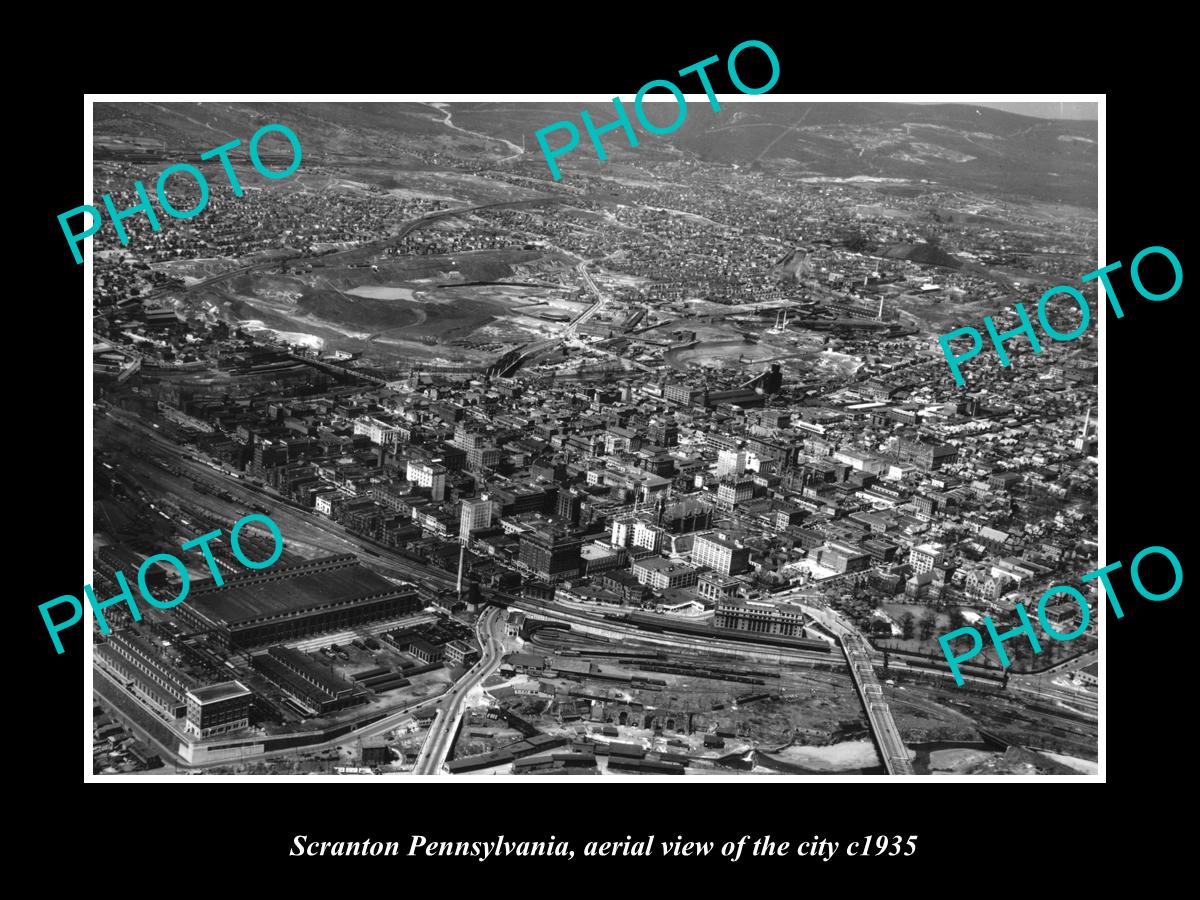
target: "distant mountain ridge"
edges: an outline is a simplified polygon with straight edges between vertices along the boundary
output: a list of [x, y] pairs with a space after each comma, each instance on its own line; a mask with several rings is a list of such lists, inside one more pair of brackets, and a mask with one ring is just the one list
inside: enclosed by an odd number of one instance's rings
[[[839, 178], [862, 176], [932, 183], [1095, 208], [1098, 173], [1098, 125], [1095, 121], [1038, 119], [981, 106], [959, 104], [724, 102], [717, 113], [706, 103], [692, 101], [681, 129], [667, 137], [640, 133], [638, 150], [628, 147], [621, 132], [608, 133], [603, 142], [610, 158], [633, 162], [667, 151], [718, 165], [754, 166], [785, 174]], [[140, 138], [187, 158], [237, 137], [245, 141], [262, 125], [280, 121], [295, 130], [310, 158], [343, 157], [396, 158], [416, 149], [432, 149], [465, 159], [498, 158], [508, 152], [501, 140], [530, 148], [525, 159], [539, 158], [534, 132], [559, 120], [572, 120], [583, 134], [578, 149], [559, 160], [564, 172], [595, 171], [596, 159], [578, 115], [586, 107], [598, 123], [610, 121], [612, 110], [595, 103], [522, 103], [502, 100], [433, 105], [414, 103], [96, 103], [92, 114], [96, 138]], [[632, 98], [622, 97], [632, 116]]]

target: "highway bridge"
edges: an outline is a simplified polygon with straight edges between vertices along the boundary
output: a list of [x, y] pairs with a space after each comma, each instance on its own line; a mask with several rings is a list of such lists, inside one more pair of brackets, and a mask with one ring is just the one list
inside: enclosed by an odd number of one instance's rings
[[868, 716], [869, 723], [882, 760], [889, 775], [914, 775], [908, 752], [901, 738], [883, 694], [882, 686], [878, 682], [867, 646], [859, 635], [848, 631], [840, 631], [838, 638], [849, 664], [852, 675]]
[[332, 362], [299, 354], [289, 351], [287, 355], [291, 358], [309, 365], [332, 373], [356, 378], [368, 381], [381, 386], [385, 386], [390, 383], [387, 379], [361, 370], [339, 365]]
[[509, 351], [494, 362], [487, 370], [486, 375], [505, 377], [515, 372], [526, 362], [540, 354], [559, 345], [563, 340], [574, 337], [579, 326], [589, 320], [605, 305], [607, 298], [603, 295], [586, 269], [588, 261], [583, 259], [576, 267], [588, 290], [596, 296], [595, 302], [582, 311], [571, 320], [560, 336], [547, 340], [532, 343]]
[[568, 325], [563, 336], [565, 338], [574, 336], [579, 326], [590, 320], [604, 305], [607, 298], [603, 295], [586, 269], [587, 261], [583, 260], [576, 267], [586, 286], [596, 297], [596, 301], [573, 319]]
[[413, 770], [415, 775], [436, 775], [440, 773], [455, 744], [462, 721], [469, 705], [469, 694], [499, 667], [505, 650], [498, 608], [492, 607], [483, 612], [475, 626], [476, 636], [481, 648], [481, 658], [443, 695], [445, 702], [439, 709]]
[[487, 368], [486, 373], [489, 377], [506, 377], [512, 374], [532, 358], [560, 344], [560, 338], [527, 344], [509, 351]]

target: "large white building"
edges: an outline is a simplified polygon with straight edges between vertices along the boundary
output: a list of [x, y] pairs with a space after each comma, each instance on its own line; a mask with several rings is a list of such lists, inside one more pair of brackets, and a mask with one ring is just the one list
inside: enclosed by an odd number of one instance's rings
[[460, 529], [460, 538], [465, 540], [469, 538], [471, 531], [488, 528], [491, 524], [493, 509], [493, 505], [491, 500], [481, 498], [479, 499], [463, 499], [461, 508]]
[[354, 421], [354, 434], [366, 434], [372, 442], [381, 445], [387, 445], [396, 443], [400, 429], [395, 424], [373, 417], [362, 417]]
[[878, 475], [882, 473], [891, 466], [887, 460], [869, 452], [852, 448], [846, 448], [836, 451], [832, 457], [837, 461], [846, 463], [856, 470]]
[[662, 548], [664, 529], [640, 520], [634, 524], [632, 541], [634, 546], [648, 549], [657, 552]]
[[716, 474], [719, 477], [730, 476], [741, 476], [746, 470], [746, 453], [742, 451], [723, 449], [718, 451]]
[[935, 566], [940, 565], [943, 559], [944, 546], [926, 543], [915, 547], [910, 552], [909, 562], [915, 574], [920, 575], [931, 571]]
[[633, 539], [633, 532], [636, 521], [633, 517], [628, 516], [613, 518], [610, 542], [613, 547], [629, 547]]
[[407, 480], [420, 487], [430, 489], [432, 501], [439, 502], [444, 499], [447, 468], [437, 463], [428, 463], [417, 460], [410, 460], [407, 469]]
[[772, 602], [728, 598], [717, 601], [713, 623], [716, 627], [767, 634], [777, 634], [787, 636], [803, 637], [805, 617], [802, 607], [786, 602]]
[[650, 557], [633, 563], [631, 572], [641, 584], [648, 585], [656, 590], [663, 591], [673, 588], [680, 589], [696, 585], [699, 575], [698, 569], [686, 564], [675, 562], [659, 557]]
[[722, 539], [713, 533], [696, 535], [692, 550], [692, 563], [700, 567], [707, 567], [723, 575], [737, 574], [745, 569], [749, 563], [749, 550]]

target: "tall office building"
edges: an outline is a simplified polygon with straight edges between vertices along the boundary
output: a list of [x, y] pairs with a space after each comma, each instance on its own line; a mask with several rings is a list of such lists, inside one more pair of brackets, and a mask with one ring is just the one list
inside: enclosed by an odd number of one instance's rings
[[556, 505], [556, 514], [561, 518], [569, 521], [571, 525], [578, 525], [581, 517], [583, 500], [586, 495], [574, 490], [564, 490], [558, 493]]
[[915, 574], [923, 574], [932, 570], [934, 566], [941, 564], [943, 557], [943, 546], [935, 544], [923, 544], [913, 548], [910, 553], [909, 562]]
[[474, 431], [464, 421], [457, 424], [452, 442], [455, 447], [468, 451], [483, 446], [484, 442], [484, 435]]
[[634, 546], [657, 552], [662, 548], [664, 529], [643, 521], [637, 520], [634, 525], [632, 540]]
[[492, 500], [481, 498], [475, 499], [464, 499], [461, 506], [460, 527], [460, 538], [464, 540], [469, 539], [471, 531], [488, 528], [491, 524], [493, 509]]
[[723, 479], [718, 485], [716, 498], [718, 507], [725, 510], [732, 510], [737, 504], [747, 502], [753, 498], [755, 485], [753, 480], [748, 478], [734, 478]]
[[720, 449], [718, 455], [716, 473], [718, 477], [733, 476], [741, 476], [746, 470], [746, 455], [744, 451], [728, 449]]
[[749, 565], [750, 550], [746, 548], [739, 548], [734, 544], [718, 537], [713, 533], [697, 535], [693, 544], [692, 562], [698, 566], [707, 567], [723, 575], [737, 574], [745, 570]]
[[639, 521], [629, 515], [613, 519], [610, 543], [615, 547], [628, 547], [632, 544], [634, 527]]
[[446, 468], [438, 463], [428, 463], [417, 460], [410, 460], [407, 469], [407, 480], [420, 487], [430, 489], [432, 501], [441, 502], [445, 495]]
[[582, 539], [576, 536], [563, 534], [546, 529], [535, 529], [521, 534], [519, 547], [520, 561], [543, 580], [554, 581], [577, 577], [580, 571]]

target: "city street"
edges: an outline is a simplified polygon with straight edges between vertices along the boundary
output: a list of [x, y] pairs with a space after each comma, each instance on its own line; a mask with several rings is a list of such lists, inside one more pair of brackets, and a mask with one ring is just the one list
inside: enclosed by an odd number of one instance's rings
[[482, 658], [443, 696], [444, 702], [425, 742], [413, 771], [419, 775], [438, 775], [452, 748], [472, 690], [499, 667], [504, 652], [503, 621], [500, 608], [490, 607], [481, 616], [476, 625], [476, 633], [482, 648]]

